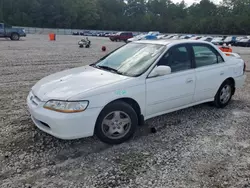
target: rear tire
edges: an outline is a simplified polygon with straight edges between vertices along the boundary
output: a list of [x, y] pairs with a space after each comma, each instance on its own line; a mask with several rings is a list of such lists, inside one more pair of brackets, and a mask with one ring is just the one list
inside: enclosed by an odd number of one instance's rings
[[20, 38], [19, 34], [17, 33], [12, 33], [10, 39], [14, 41], [18, 41]]
[[214, 99], [214, 105], [218, 108], [225, 108], [223, 107], [227, 106], [231, 99], [234, 92], [234, 86], [232, 82], [233, 81], [227, 80], [225, 81], [224, 81], [217, 92], [217, 93]]
[[95, 128], [95, 133], [98, 138], [103, 142], [109, 144], [120, 144], [130, 139], [134, 134], [136, 130], [138, 123], [138, 117], [134, 109], [128, 104], [122, 101], [118, 101], [110, 104], [105, 107], [100, 114], [97, 120]]

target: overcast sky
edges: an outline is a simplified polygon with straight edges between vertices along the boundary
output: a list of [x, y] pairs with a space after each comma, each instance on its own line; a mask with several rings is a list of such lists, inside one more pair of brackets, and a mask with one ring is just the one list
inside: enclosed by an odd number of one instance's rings
[[[194, 3], [198, 3], [201, 1], [199, 0], [184, 0], [187, 5], [189, 6]], [[222, 0], [212, 0], [212, 1], [217, 4]], [[174, 3], [180, 2], [183, 0], [172, 0]]]

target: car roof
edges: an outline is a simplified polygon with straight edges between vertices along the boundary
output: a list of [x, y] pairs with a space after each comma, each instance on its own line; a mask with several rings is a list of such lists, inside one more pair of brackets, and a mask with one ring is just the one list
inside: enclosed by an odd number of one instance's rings
[[187, 39], [183, 40], [175, 40], [167, 39], [165, 40], [145, 40], [135, 41], [132, 43], [137, 43], [152, 44], [167, 45], [165, 46], [170, 45], [182, 44], [191, 43], [195, 43], [208, 44], [212, 44], [206, 41], [194, 40]]

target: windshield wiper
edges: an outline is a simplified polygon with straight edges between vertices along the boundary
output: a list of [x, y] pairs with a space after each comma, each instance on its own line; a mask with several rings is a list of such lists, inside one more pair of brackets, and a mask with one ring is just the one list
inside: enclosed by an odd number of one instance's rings
[[99, 69], [107, 70], [114, 73], [122, 75], [124, 75], [124, 74], [116, 69], [113, 68], [108, 66], [102, 65], [91, 64], [90, 66], [92, 66]]
[[110, 71], [117, 74], [124, 75], [124, 74], [116, 69], [114, 69], [114, 68], [102, 65], [96, 65], [96, 68], [98, 68]]
[[96, 65], [97, 68], [99, 68], [111, 71], [116, 73], [119, 72], [115, 69], [107, 66], [101, 65]]

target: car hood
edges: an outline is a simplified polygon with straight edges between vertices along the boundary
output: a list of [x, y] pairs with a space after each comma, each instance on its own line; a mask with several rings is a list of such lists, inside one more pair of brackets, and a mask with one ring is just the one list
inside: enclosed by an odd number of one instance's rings
[[34, 95], [36, 95], [39, 99], [43, 101], [47, 101], [51, 99], [63, 100], [67, 100], [72, 97], [81, 93], [87, 92], [94, 89], [98, 88], [128, 79], [129, 77], [124, 76], [113, 73], [95, 68], [87, 65], [82, 67], [71, 69], [53, 74], [44, 78], [39, 81], [32, 87], [32, 91]]

